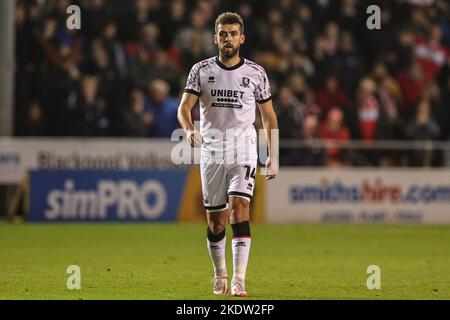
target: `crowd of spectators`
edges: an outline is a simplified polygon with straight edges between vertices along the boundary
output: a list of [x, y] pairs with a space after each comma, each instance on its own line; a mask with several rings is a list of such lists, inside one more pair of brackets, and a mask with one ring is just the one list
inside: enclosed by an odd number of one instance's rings
[[[168, 137], [177, 126], [176, 112], [187, 74], [194, 63], [218, 53], [213, 41], [215, 17], [223, 11], [239, 12], [245, 21], [246, 42], [241, 48], [241, 55], [264, 66], [270, 79], [274, 104], [278, 116], [281, 139], [301, 139], [312, 142], [307, 149], [281, 149], [281, 165], [365, 165], [400, 164], [422, 165], [424, 154], [419, 151], [407, 154], [390, 151], [368, 150], [356, 153], [353, 149], [332, 147], [325, 150], [316, 143], [319, 139], [331, 139], [343, 142], [354, 140], [370, 142], [376, 140], [448, 140], [450, 136], [450, 3], [445, 0], [388, 0], [384, 1], [350, 0], [239, 0], [234, 1], [202, 0], [78, 0], [16, 0], [16, 70], [15, 121], [16, 136], [86, 136]], [[66, 29], [67, 7], [72, 4], [81, 6], [81, 30]], [[370, 30], [366, 24], [369, 15], [365, 9], [373, 3], [381, 7], [381, 29]], [[445, 157], [435, 152], [428, 164], [442, 165]], [[197, 108], [193, 117], [199, 119]]]

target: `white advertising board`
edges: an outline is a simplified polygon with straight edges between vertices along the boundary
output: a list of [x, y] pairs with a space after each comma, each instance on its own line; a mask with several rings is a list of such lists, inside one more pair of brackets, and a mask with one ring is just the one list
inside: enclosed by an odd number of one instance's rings
[[52, 138], [38, 139], [19, 138], [9, 139], [0, 139], [0, 184], [16, 184], [20, 182], [26, 170], [34, 169], [89, 170], [136, 170], [159, 169], [169, 169], [180, 168], [181, 164], [175, 164], [171, 159], [171, 153], [174, 146], [179, 142], [173, 142], [168, 139], [158, 139], [98, 138], [76, 139]]
[[279, 223], [302, 222], [338, 222], [361, 223], [368, 222], [391, 223], [450, 223], [450, 169], [395, 168], [389, 169], [376, 168], [372, 169], [316, 169], [282, 168], [274, 181], [267, 182], [266, 207], [266, 221]]

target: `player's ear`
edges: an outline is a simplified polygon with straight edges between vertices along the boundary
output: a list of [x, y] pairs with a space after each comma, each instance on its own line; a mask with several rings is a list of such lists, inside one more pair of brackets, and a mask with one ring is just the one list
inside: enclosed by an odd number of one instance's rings
[[214, 39], [214, 44], [217, 45], [218, 44], [217, 39], [217, 34], [214, 34], [213, 41]]
[[240, 41], [241, 46], [245, 41], [245, 34], [241, 34]]

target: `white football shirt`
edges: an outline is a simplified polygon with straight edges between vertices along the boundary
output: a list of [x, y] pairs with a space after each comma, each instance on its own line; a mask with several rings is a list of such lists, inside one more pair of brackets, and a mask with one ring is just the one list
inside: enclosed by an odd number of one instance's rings
[[247, 59], [241, 58], [240, 62], [233, 67], [229, 68], [222, 64], [217, 56], [202, 61], [194, 65], [189, 74], [185, 91], [199, 96], [200, 110], [200, 132], [205, 140], [202, 146], [202, 155], [219, 154], [229, 148], [236, 148], [241, 144], [250, 140], [256, 141], [256, 132], [253, 124], [255, 120], [256, 102], [265, 103], [271, 99], [270, 86], [267, 75], [263, 67]]

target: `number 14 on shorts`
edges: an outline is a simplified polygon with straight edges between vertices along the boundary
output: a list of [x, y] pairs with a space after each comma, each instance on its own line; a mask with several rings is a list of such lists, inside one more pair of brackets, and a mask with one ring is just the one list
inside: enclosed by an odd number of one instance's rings
[[253, 179], [255, 179], [256, 175], [256, 168], [254, 167], [252, 168], [251, 166], [247, 165], [245, 165], [246, 171], [245, 180], [249, 180], [250, 176]]

